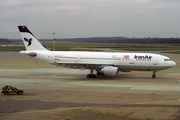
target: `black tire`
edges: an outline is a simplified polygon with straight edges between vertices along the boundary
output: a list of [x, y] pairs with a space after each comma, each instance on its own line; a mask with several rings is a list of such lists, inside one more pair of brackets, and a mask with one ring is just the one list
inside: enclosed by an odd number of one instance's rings
[[152, 78], [156, 78], [156, 75], [152, 75]]
[[98, 76], [102, 74], [98, 72], [97, 73]]
[[5, 95], [8, 95], [8, 92], [4, 92]]
[[94, 74], [93, 73], [92, 78], [96, 78], [96, 75]]
[[89, 73], [87, 76], [87, 78], [91, 78], [92, 77]]
[[102, 76], [104, 76], [103, 72], [101, 75]]
[[23, 93], [21, 92], [20, 90], [18, 93], [19, 95]]

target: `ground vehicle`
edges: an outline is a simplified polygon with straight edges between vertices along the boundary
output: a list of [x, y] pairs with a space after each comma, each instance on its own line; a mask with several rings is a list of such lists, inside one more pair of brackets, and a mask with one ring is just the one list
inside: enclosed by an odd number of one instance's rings
[[6, 94], [4, 95], [9, 95], [7, 94], [14, 93], [21, 94], [25, 91], [23, 89], [17, 88], [13, 86], [7, 85], [6, 85], [2, 88], [2, 92], [0, 92]]

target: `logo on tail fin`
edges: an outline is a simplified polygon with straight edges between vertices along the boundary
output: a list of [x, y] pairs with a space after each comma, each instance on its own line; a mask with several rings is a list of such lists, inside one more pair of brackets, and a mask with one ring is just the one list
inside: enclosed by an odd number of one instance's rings
[[28, 45], [26, 46], [30, 46], [32, 43], [32, 38], [29, 39], [29, 40], [26, 38], [23, 39], [27, 42], [28, 42]]

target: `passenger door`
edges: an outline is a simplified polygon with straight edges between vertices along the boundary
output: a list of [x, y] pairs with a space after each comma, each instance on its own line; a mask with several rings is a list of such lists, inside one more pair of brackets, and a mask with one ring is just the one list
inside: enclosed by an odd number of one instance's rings
[[134, 64], [134, 57], [131, 55], [129, 58], [129, 64]]
[[80, 57], [82, 56], [78, 55], [77, 58], [77, 62], [80, 62]]
[[158, 57], [157, 56], [153, 56], [153, 65], [158, 65]]

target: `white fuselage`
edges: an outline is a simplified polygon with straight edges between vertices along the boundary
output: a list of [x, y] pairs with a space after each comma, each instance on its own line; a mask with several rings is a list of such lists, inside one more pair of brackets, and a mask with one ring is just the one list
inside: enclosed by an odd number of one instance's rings
[[64, 67], [76, 68], [80, 69], [83, 65], [87, 64], [88, 65], [90, 64], [95, 66], [95, 69], [100, 69], [103, 67], [101, 66], [96, 66], [101, 64], [104, 66], [108, 65], [115, 66], [119, 68], [119, 71], [122, 71], [127, 72], [132, 70], [135, 71], [156, 71], [166, 69], [172, 67], [176, 65], [176, 63], [170, 60], [168, 57], [160, 55], [155, 54], [143, 53], [118, 53], [98, 52], [75, 52], [71, 51], [67, 52], [59, 51], [31, 51], [34, 52], [38, 55], [35, 58], [45, 61], [51, 64], [55, 64], [55, 65], [59, 64]]

